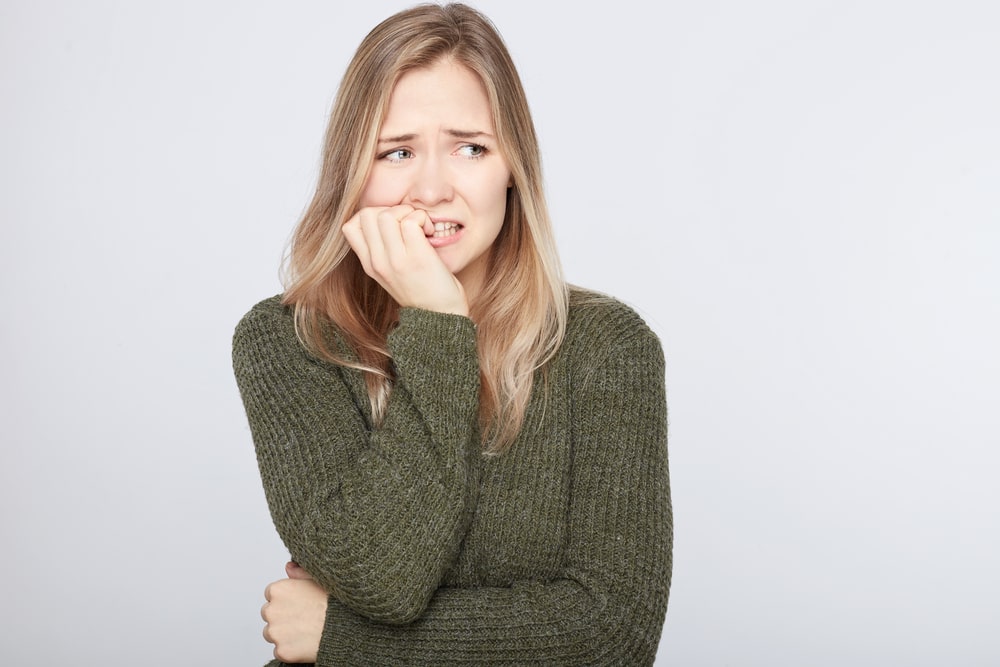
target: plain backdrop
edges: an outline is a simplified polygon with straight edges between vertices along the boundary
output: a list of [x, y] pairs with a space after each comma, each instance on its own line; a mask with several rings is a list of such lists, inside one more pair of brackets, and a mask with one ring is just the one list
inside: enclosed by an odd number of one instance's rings
[[[1000, 7], [993, 1], [796, 0], [578, 3], [484, 0], [478, 4], [500, 27], [520, 68], [540, 133], [550, 201], [568, 278], [631, 303], [661, 336], [667, 355], [676, 540], [673, 588], [657, 666], [998, 665], [1000, 438]], [[230, 364], [231, 329], [251, 304], [280, 290], [277, 273], [284, 245], [314, 186], [326, 116], [348, 58], [369, 28], [407, 3], [393, 1], [337, 2], [4, 0], [0, 6], [0, 519], [0, 663], [14, 665], [255, 665], [270, 657], [258, 614], [264, 584], [281, 576], [286, 555], [271, 526]]]

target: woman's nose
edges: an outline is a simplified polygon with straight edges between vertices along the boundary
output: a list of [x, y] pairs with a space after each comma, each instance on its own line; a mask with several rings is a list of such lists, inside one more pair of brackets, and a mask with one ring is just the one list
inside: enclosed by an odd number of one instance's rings
[[410, 189], [410, 200], [428, 207], [432, 206], [440, 202], [450, 200], [453, 195], [453, 189], [446, 165], [443, 160], [433, 157], [421, 161], [414, 173]]

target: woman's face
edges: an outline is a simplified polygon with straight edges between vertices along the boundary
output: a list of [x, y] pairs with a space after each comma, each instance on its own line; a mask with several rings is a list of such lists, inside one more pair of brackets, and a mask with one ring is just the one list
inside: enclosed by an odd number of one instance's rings
[[375, 160], [361, 197], [361, 207], [407, 205], [426, 211], [435, 224], [435, 235], [428, 239], [446, 266], [460, 280], [470, 299], [477, 294], [482, 283], [491, 247], [503, 225], [510, 172], [497, 144], [492, 116], [484, 87], [476, 75], [466, 68], [444, 58], [431, 67], [411, 71], [401, 77], [393, 90], [379, 137]]

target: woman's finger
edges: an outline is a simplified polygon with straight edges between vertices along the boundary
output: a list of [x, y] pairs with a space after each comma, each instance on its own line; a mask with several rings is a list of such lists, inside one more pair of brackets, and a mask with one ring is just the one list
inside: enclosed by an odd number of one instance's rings
[[342, 227], [342, 232], [345, 238], [359, 260], [365, 272], [371, 275], [371, 266], [369, 249], [360, 225], [360, 212], [345, 223]]
[[[433, 253], [433, 249], [427, 241], [427, 234], [434, 234], [434, 224], [427, 212], [419, 209], [415, 209], [399, 221], [399, 229], [407, 253], [418, 253], [426, 251]], [[426, 260], [430, 255], [425, 256]]]
[[364, 209], [358, 213], [360, 227], [367, 249], [369, 266], [374, 273], [368, 273], [374, 277], [384, 274], [387, 268], [385, 245], [379, 223], [380, 216], [384, 213], [386, 209]]
[[405, 217], [408, 213], [412, 214], [413, 210], [409, 207], [400, 212], [400, 207], [393, 207], [380, 212], [377, 217], [377, 227], [385, 254], [387, 266], [381, 267], [383, 273], [387, 271], [395, 271], [404, 265], [406, 258], [406, 249], [401, 234], [401, 217]]
[[309, 580], [313, 580], [313, 577], [303, 568], [294, 561], [289, 561], [285, 568], [286, 574], [290, 579]]
[[426, 259], [437, 256], [433, 249], [427, 241], [428, 227], [433, 234], [433, 223], [427, 213], [422, 210], [415, 210], [400, 221], [400, 231], [403, 242], [408, 253], [416, 253], [427, 252]]

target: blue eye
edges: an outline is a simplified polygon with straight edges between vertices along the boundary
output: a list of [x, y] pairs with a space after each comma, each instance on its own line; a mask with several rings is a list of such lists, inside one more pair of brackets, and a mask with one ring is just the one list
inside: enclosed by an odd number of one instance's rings
[[390, 161], [388, 162], [397, 163], [413, 157], [411, 150], [401, 148], [390, 151], [381, 155], [380, 158]]
[[459, 153], [467, 157], [475, 159], [484, 156], [487, 152], [487, 147], [477, 144], [466, 144], [459, 149]]

